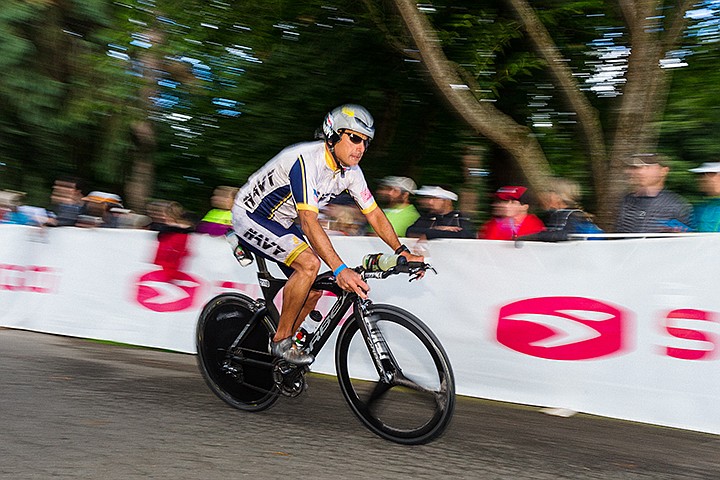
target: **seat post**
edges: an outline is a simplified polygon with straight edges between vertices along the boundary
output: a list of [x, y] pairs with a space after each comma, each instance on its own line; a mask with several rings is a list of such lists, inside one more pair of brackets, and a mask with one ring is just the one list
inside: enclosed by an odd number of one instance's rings
[[274, 300], [277, 295], [287, 282], [287, 279], [281, 279], [273, 276], [268, 269], [267, 260], [263, 257], [257, 254], [256, 256], [258, 272], [257, 274], [260, 286], [263, 293], [263, 297], [265, 301], [265, 305], [272, 318], [277, 326], [279, 322], [280, 313], [275, 305]]

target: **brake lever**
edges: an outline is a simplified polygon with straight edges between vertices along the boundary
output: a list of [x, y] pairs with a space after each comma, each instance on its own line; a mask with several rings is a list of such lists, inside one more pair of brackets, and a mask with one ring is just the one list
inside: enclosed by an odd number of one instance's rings
[[421, 278], [421, 276], [420, 272], [425, 272], [429, 270], [433, 272], [435, 274], [437, 274], [437, 271], [429, 264], [424, 263], [422, 267], [419, 267], [410, 273], [409, 283], [410, 282], [411, 282], [420, 278]]

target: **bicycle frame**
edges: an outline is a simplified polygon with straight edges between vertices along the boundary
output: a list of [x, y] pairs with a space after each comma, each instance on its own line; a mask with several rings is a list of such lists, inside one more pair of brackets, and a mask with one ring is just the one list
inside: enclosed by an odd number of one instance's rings
[[[303, 351], [316, 357], [339, 326], [334, 357], [340, 390], [353, 412], [367, 428], [381, 437], [402, 444], [421, 444], [437, 438], [448, 426], [454, 407], [454, 378], [447, 354], [429, 327], [411, 313], [398, 306], [374, 303], [370, 300], [340, 289], [332, 272], [325, 272], [315, 278], [312, 285], [314, 300], [321, 293], [329, 292], [336, 296], [327, 313], [304, 344]], [[278, 329], [280, 309], [274, 302], [287, 281], [283, 276], [270, 274], [268, 259], [257, 258], [257, 274], [262, 293], [253, 299], [242, 293], [221, 293], [205, 305], [198, 321], [196, 340], [200, 370], [212, 391], [227, 404], [240, 410], [256, 412], [269, 408], [281, 397], [298, 397], [307, 387], [309, 365], [300, 366], [272, 355], [271, 342]], [[401, 273], [410, 275], [410, 282], [433, 268], [423, 262], [401, 262], [387, 270], [381, 270], [367, 258], [355, 271], [363, 279], [383, 279]], [[411, 414], [404, 409], [415, 407]], [[316, 311], [311, 317], [319, 318]]]
[[[369, 300], [362, 300], [357, 294], [343, 290], [337, 284], [331, 271], [318, 276], [313, 284], [312, 289], [330, 292], [337, 296], [337, 300], [317, 328], [309, 344], [304, 348], [315, 357], [320, 352], [349, 309], [354, 305], [354, 313], [361, 330], [368, 349], [372, 356], [378, 373], [384, 380], [389, 382], [393, 375], [382, 362], [393, 360], [383, 336], [367, 313], [368, 307], [373, 303]], [[265, 304], [257, 313], [261, 314], [267, 312], [277, 328], [280, 313], [274, 303], [275, 298], [287, 281], [273, 276], [268, 269], [267, 262], [263, 257], [255, 256], [258, 263], [258, 277]], [[241, 334], [235, 342], [240, 342]], [[377, 275], [370, 274], [368, 277]]]

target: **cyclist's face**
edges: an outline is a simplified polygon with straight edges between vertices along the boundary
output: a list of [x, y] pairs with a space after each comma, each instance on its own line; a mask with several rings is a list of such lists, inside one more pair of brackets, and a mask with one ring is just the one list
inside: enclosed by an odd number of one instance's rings
[[[334, 151], [337, 158], [343, 166], [348, 167], [357, 166], [362, 158], [366, 148], [366, 141], [368, 137], [362, 134], [349, 130], [345, 130], [340, 136], [340, 140], [335, 144]], [[355, 144], [353, 140], [358, 141], [359, 142]]]

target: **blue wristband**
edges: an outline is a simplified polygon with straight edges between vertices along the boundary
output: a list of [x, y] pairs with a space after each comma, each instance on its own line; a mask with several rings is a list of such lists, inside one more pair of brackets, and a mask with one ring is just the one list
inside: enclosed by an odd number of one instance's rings
[[333, 271], [333, 275], [336, 276], [345, 269], [348, 268], [346, 264], [343, 263]]

